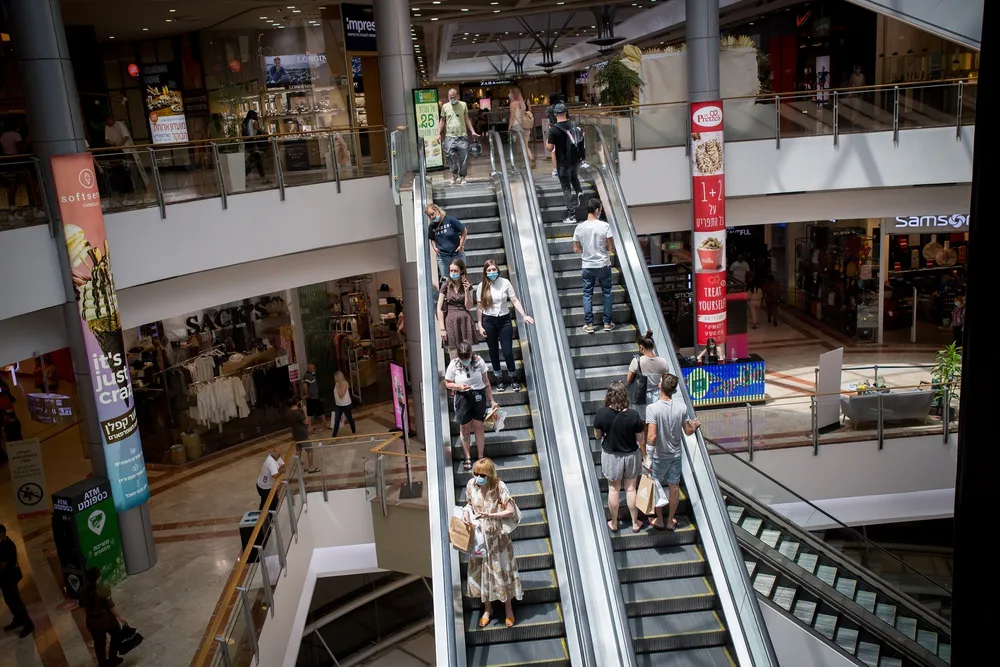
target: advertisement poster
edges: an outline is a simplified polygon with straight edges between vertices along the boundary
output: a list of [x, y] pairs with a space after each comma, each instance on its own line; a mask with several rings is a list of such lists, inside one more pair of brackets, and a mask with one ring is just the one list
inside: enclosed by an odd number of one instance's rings
[[696, 344], [703, 347], [711, 337], [718, 345], [726, 340], [726, 231], [723, 122], [722, 101], [695, 103], [691, 104], [691, 151], [695, 288]]
[[31, 393], [27, 395], [29, 411], [32, 421], [49, 424], [66, 423], [73, 421], [73, 404], [71, 398], [62, 394], [44, 393]]
[[110, 487], [106, 480], [87, 479], [76, 483], [52, 495], [53, 505], [53, 536], [67, 592], [76, 598], [82, 590], [85, 570], [91, 566], [101, 569], [102, 584], [112, 587], [126, 578], [126, 570], [121, 545], [119, 526]]
[[390, 367], [395, 424], [395, 428], [407, 433], [409, 432], [407, 403], [406, 397], [405, 378], [403, 367], [395, 363], [390, 363]]
[[182, 95], [180, 91], [181, 81], [178, 69], [174, 63], [157, 63], [143, 66], [142, 71], [145, 105], [150, 125], [151, 135], [153, 144], [184, 142], [189, 140]]
[[326, 54], [315, 54], [307, 53], [269, 56], [265, 56], [265, 83], [267, 88], [305, 86], [314, 85], [325, 85], [329, 83], [327, 60]]
[[762, 359], [737, 363], [701, 365], [681, 368], [694, 407], [719, 404], [741, 403], [765, 400], [765, 363]]
[[377, 52], [376, 26], [373, 6], [368, 5], [340, 4], [344, 25], [345, 43], [347, 52]]
[[18, 518], [47, 514], [49, 509], [48, 495], [46, 489], [41, 443], [37, 438], [7, 442], [7, 452], [10, 464], [11, 484], [15, 499], [15, 506]]
[[444, 161], [439, 128], [438, 90], [434, 88], [427, 89], [415, 89], [413, 93], [415, 118], [418, 136], [422, 137], [424, 142], [426, 165], [428, 169], [444, 167]]
[[95, 177], [92, 155], [86, 154], [52, 156], [51, 163], [69, 258], [85, 344], [91, 364], [92, 391], [96, 401], [108, 476], [116, 510], [122, 512], [146, 502], [150, 496], [133, 397], [130, 374], [122, 336], [118, 305], [99, 194]]

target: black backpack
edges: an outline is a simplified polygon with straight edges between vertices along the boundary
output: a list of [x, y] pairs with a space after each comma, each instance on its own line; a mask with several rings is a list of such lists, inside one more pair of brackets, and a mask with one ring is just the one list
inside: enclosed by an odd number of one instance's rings
[[568, 130], [559, 125], [554, 125], [559, 129], [568, 137], [568, 151], [567, 158], [570, 164], [577, 164], [586, 160], [586, 149], [584, 133], [580, 127], [573, 123]]

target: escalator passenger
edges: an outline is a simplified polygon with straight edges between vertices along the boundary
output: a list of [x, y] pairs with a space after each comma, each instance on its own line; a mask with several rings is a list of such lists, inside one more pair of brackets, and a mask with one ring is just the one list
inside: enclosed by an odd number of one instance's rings
[[463, 468], [468, 471], [472, 469], [471, 450], [471, 432], [475, 432], [477, 446], [480, 455], [485, 456], [485, 438], [483, 422], [488, 410], [495, 405], [487, 365], [481, 357], [473, 354], [470, 343], [464, 342], [458, 346], [457, 354], [448, 365], [445, 376], [445, 384], [448, 390], [454, 391], [454, 417], [460, 428], [461, 443], [464, 455]]
[[468, 279], [465, 263], [459, 259], [453, 259], [448, 267], [447, 279], [442, 283], [439, 295], [437, 311], [437, 317], [443, 341], [451, 359], [456, 356], [456, 352], [462, 342], [475, 343], [479, 332], [474, 327], [470, 310], [473, 306], [473, 289]]
[[[497, 391], [501, 393], [509, 389], [514, 392], [520, 391], [513, 354], [513, 327], [508, 302], [519, 312], [526, 324], [533, 324], [534, 320], [526, 314], [509, 281], [499, 275], [499, 267], [495, 260], [487, 259], [483, 267], [483, 280], [476, 288], [476, 298], [478, 305], [478, 328], [481, 335], [485, 337], [490, 353], [493, 372], [493, 381]], [[500, 357], [502, 351], [507, 373], [501, 376], [500, 369]]]
[[596, 332], [593, 315], [593, 293], [595, 285], [599, 282], [602, 290], [604, 331], [608, 332], [616, 328], [613, 320], [612, 273], [610, 253], [614, 252], [614, 242], [610, 225], [601, 219], [602, 206], [599, 199], [593, 198], [587, 204], [588, 216], [585, 221], [576, 226], [573, 237], [574, 252], [582, 255], [583, 305], [585, 319], [584, 332], [591, 334]]

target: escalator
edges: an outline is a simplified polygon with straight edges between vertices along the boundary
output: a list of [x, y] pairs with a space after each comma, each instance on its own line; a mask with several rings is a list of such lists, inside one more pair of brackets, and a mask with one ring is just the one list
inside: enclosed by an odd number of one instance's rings
[[887, 16], [916, 27], [928, 33], [972, 49], [979, 50], [981, 43], [983, 11], [983, 0], [965, 0], [961, 2], [942, 2], [938, 0], [848, 0], [853, 4], [859, 5], [876, 13]]

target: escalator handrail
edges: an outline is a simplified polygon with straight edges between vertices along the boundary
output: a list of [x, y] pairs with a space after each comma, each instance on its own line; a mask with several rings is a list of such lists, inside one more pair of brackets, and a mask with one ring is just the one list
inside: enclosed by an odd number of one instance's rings
[[[711, 547], [716, 549], [722, 570], [714, 575], [721, 596], [728, 594], [740, 633], [730, 622], [730, 635], [738, 656], [745, 654], [754, 667], [778, 667], [778, 661], [740, 550], [700, 429], [692, 437], [686, 438], [682, 453], [688, 463], [706, 518], [711, 517], [711, 530], [702, 530], [702, 539], [707, 557]], [[686, 406], [689, 418], [695, 418], [695, 412], [678, 364], [673, 344], [641, 253], [622, 187], [615, 171], [612, 154], [599, 127], [587, 123], [598, 140], [596, 148], [600, 159], [596, 170], [611, 187], [619, 204], [613, 215], [607, 216], [615, 237], [615, 246], [623, 276], [630, 293], [632, 305], [639, 328], [651, 329], [667, 354], [662, 356], [680, 381], [678, 387]], [[749, 618], [743, 611], [741, 600], [750, 608]], [[723, 558], [724, 553], [730, 554], [730, 558]], [[692, 497], [693, 506], [698, 502]]]
[[424, 223], [424, 210], [429, 202], [425, 152], [422, 138], [418, 137], [419, 174], [413, 183], [415, 211], [413, 220], [416, 251], [416, 262], [421, 333], [425, 357], [421, 366], [424, 430], [427, 460], [428, 515], [431, 540], [431, 572], [435, 588], [434, 603], [434, 618], [436, 653], [436, 664], [448, 667], [464, 667], [467, 663], [462, 606], [462, 596], [457, 553], [451, 548], [448, 532], [454, 496], [450, 458], [444, 455], [451, 452], [446, 392], [440, 391], [441, 377], [439, 360], [441, 355], [435, 316], [436, 306], [431, 297], [436, 291], [433, 281], [431, 250]]
[[[546, 373], [541, 372], [544, 364], [540, 356], [539, 334], [534, 326], [523, 325], [523, 319], [518, 338], [522, 349], [522, 359], [525, 365], [526, 384], [532, 408], [532, 424], [545, 497], [550, 539], [556, 564], [556, 572], [561, 591], [561, 603], [565, 622], [567, 645], [574, 665], [597, 667], [598, 663], [594, 651], [592, 637], [586, 622], [586, 609], [578, 559], [582, 555], [571, 548], [569, 506], [565, 489], [557, 482], [563, 477], [557, 438], [552, 424]], [[510, 279], [526, 313], [535, 313], [531, 292], [520, 279], [526, 273], [517, 225], [513, 223], [515, 211], [501, 135], [494, 129], [489, 134], [491, 165], [499, 177], [502, 229]], [[495, 152], [499, 154], [499, 160], [494, 159]]]
[[[599, 577], [591, 577], [582, 583], [588, 611], [596, 611], [599, 604], [604, 606], [600, 614], [587, 613], [588, 632], [597, 643], [593, 650], [602, 658], [599, 664], [636, 665], [636, 657], [609, 533], [606, 529], [606, 517], [589, 445], [589, 434], [578, 393], [571, 391], [577, 387], [566, 329], [562, 324], [562, 310], [555, 288], [556, 283], [531, 168], [518, 169], [516, 154], [521, 156], [521, 165], [529, 165], [526, 141], [520, 132], [509, 133], [511, 165], [523, 178], [531, 219], [531, 241], [538, 254], [538, 263], [544, 273], [542, 281], [533, 286], [544, 296], [544, 307], [535, 314], [552, 318], [556, 338], [553, 342], [554, 358], [544, 360], [545, 376], [555, 379], [547, 385], [550, 392], [563, 392], [563, 405], [567, 406], [576, 427], [573, 432], [560, 436], [560, 452], [573, 455], [567, 461], [567, 468], [575, 468], [586, 482], [581, 499], [571, 517], [576, 553], [587, 553], [596, 560]], [[603, 624], [598, 616], [608, 619]]]

